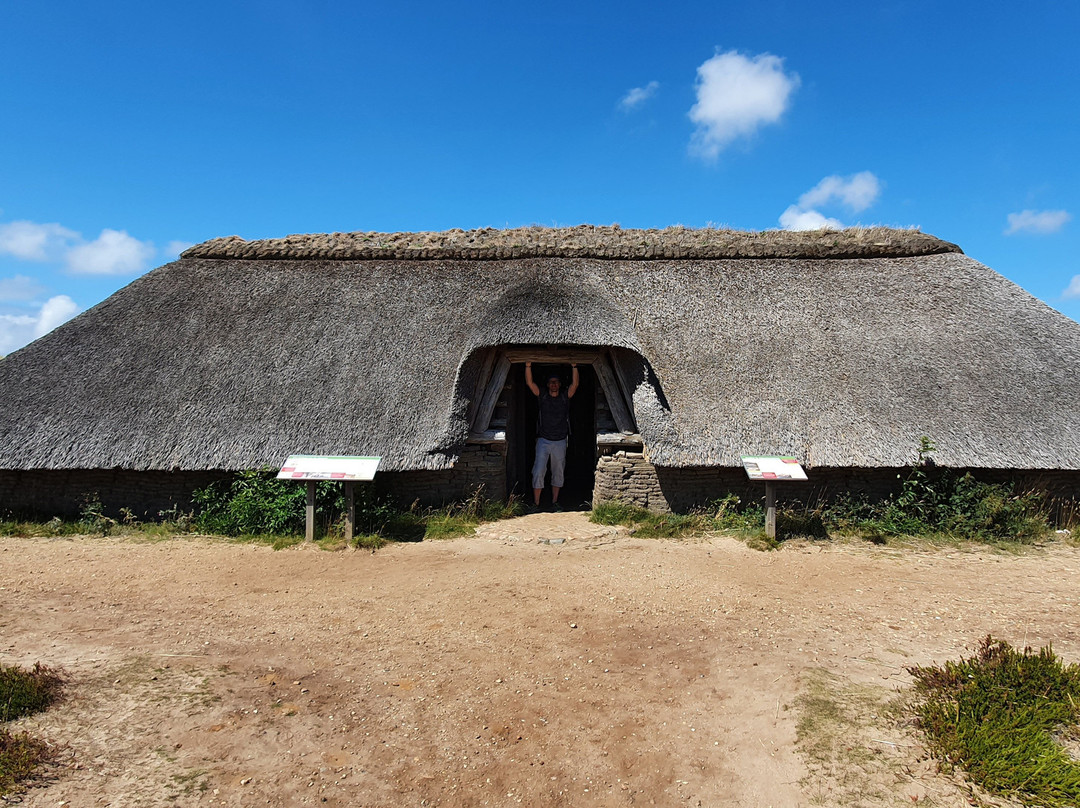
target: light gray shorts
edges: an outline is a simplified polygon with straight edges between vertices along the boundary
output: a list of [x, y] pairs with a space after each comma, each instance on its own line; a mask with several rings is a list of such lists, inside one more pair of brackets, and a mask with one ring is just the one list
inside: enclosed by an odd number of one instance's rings
[[532, 481], [534, 489], [544, 488], [545, 477], [549, 460], [551, 465], [552, 479], [552, 486], [557, 487], [562, 487], [564, 482], [564, 475], [567, 440], [553, 441], [542, 438], [537, 438], [536, 449], [536, 456], [532, 471]]

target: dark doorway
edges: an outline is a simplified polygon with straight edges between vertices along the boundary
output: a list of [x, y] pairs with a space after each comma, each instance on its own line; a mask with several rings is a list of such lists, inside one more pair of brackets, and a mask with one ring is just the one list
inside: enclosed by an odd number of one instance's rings
[[[570, 411], [571, 433], [568, 440], [564, 487], [560, 494], [560, 505], [570, 509], [587, 507], [592, 498], [596, 460], [596, 433], [595, 420], [596, 380], [592, 366], [579, 364], [579, 387], [571, 403]], [[532, 496], [531, 471], [535, 456], [538, 404], [525, 382], [525, 365], [518, 362], [512, 366], [509, 376], [511, 392], [507, 424], [507, 489], [531, 503]], [[572, 371], [569, 365], [533, 363], [533, 376], [543, 393], [544, 381], [553, 371], [563, 378], [564, 389], [569, 386]], [[541, 501], [542, 505], [550, 504], [550, 471], [545, 478], [545, 488]]]

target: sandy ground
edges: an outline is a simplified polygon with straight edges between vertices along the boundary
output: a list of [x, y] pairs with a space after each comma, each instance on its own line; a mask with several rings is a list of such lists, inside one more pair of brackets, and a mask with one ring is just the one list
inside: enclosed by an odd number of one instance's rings
[[[1057, 545], [1015, 556], [989, 550], [898, 551], [868, 546], [792, 545], [773, 553], [755, 552], [729, 537], [680, 542], [633, 539], [574, 514], [538, 514], [485, 527], [468, 539], [390, 546], [375, 553], [298, 548], [285, 551], [190, 537], [152, 543], [118, 539], [0, 539], [0, 661], [61, 666], [71, 678], [66, 702], [20, 724], [63, 749], [48, 781], [22, 796], [26, 806], [436, 806], [634, 806], [975, 805], [968, 790], [925, 758], [912, 728], [883, 714], [882, 705], [910, 682], [904, 667], [965, 656], [987, 632], [1021, 646], [1051, 643], [1069, 661], [1080, 659], [1079, 549]], [[796, 739], [799, 722], [810, 716], [815, 692], [841, 712], [838, 735]]]

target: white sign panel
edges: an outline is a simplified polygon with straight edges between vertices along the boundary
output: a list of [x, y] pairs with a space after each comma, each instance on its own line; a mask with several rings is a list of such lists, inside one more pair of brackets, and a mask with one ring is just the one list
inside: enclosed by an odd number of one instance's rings
[[287, 460], [277, 475], [277, 479], [316, 480], [352, 480], [371, 481], [374, 477], [382, 457], [292, 455]]
[[773, 480], [806, 481], [808, 477], [796, 458], [771, 456], [761, 457], [752, 457], [742, 456], [742, 462], [748, 476], [751, 480]]

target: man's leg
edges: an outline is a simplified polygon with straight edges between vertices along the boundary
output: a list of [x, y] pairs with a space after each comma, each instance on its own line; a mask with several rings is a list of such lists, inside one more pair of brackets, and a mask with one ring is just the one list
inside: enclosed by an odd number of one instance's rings
[[534, 505], [539, 505], [541, 495], [544, 484], [544, 480], [547, 470], [550, 442], [538, 437], [536, 444], [536, 448], [534, 464], [532, 470], [532, 483], [534, 498]]
[[564, 440], [552, 443], [549, 451], [552, 473], [552, 505], [556, 506], [558, 502], [559, 493], [564, 483], [564, 476], [567, 442], [565, 438]]

